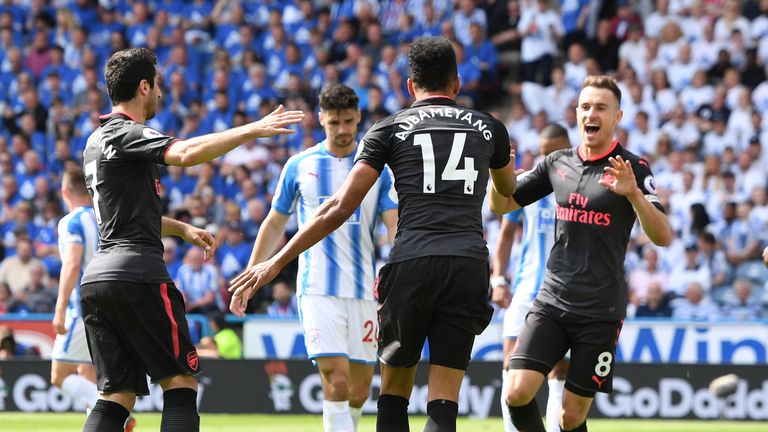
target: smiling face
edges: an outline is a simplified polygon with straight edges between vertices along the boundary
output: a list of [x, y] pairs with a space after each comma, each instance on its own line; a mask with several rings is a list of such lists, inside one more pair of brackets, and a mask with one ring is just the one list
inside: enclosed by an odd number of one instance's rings
[[611, 145], [613, 139], [614, 131], [622, 116], [622, 112], [619, 107], [619, 101], [609, 89], [589, 86], [581, 90], [577, 110], [577, 118], [582, 144], [588, 148], [598, 150]]

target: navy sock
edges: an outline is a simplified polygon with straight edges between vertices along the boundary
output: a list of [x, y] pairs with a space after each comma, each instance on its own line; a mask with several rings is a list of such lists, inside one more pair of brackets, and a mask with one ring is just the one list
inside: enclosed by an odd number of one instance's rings
[[456, 432], [456, 421], [458, 413], [458, 403], [449, 400], [440, 399], [431, 401], [427, 405], [427, 410], [428, 420], [423, 432]]
[[409, 403], [408, 399], [400, 396], [385, 394], [380, 394], [377, 404], [378, 410], [376, 429], [377, 432], [409, 432], [409, 426], [407, 408]]
[[123, 432], [123, 426], [130, 413], [125, 407], [115, 402], [99, 399], [92, 409], [82, 429], [83, 432]]
[[527, 405], [515, 407], [509, 405], [509, 410], [514, 426], [521, 432], [546, 432], [538, 405], [534, 397]]
[[164, 402], [160, 432], [195, 432], [199, 431], [200, 418], [197, 411], [196, 402], [197, 392], [189, 388], [176, 388], [163, 392]]
[[581, 425], [575, 428], [568, 431], [563, 430], [562, 432], [588, 432], [586, 419]]

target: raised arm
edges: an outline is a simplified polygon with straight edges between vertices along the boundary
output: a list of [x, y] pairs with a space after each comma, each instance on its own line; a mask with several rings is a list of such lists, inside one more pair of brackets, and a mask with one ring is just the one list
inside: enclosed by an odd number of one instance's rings
[[613, 175], [616, 179], [609, 182], [605, 177], [600, 180], [600, 184], [618, 194], [626, 197], [632, 205], [640, 223], [646, 234], [653, 243], [659, 246], [667, 246], [671, 243], [673, 235], [666, 215], [648, 199], [655, 199], [655, 195], [646, 195], [639, 187], [632, 168], [631, 162], [618, 156], [609, 158], [612, 167], [606, 167], [605, 171]]
[[217, 133], [213, 133], [175, 142], [169, 147], [164, 157], [165, 164], [179, 166], [194, 166], [217, 158], [223, 155], [244, 143], [253, 139], [293, 133], [287, 126], [300, 122], [304, 118], [304, 113], [300, 111], [286, 111], [281, 104], [276, 110], [258, 121]]

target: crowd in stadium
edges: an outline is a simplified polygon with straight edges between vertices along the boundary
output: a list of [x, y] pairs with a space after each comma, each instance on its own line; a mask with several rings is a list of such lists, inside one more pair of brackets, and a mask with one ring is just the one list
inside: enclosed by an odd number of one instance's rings
[[[538, 132], [551, 121], [567, 127], [573, 145], [579, 144], [575, 99], [587, 74], [613, 73], [621, 85], [623, 117], [616, 139], [650, 162], [658, 192], [677, 238], [669, 248], [655, 248], [639, 231], [630, 244], [626, 268], [631, 303], [629, 315], [709, 319], [753, 320], [768, 316], [768, 273], [759, 256], [768, 241], [768, 84], [765, 65], [768, 60], [768, 0], [726, 0], [560, 0], [391, 0], [157, 1], [92, 0], [4, 1], [0, 3], [0, 172], [2, 176], [0, 218], [0, 313], [53, 311], [60, 268], [55, 227], [64, 210], [58, 192], [63, 169], [81, 165], [84, 142], [110, 107], [103, 81], [104, 64], [112, 52], [128, 47], [148, 47], [157, 54], [163, 89], [163, 107], [149, 125], [167, 134], [183, 138], [223, 130], [262, 117], [280, 103], [308, 114], [294, 135], [250, 142], [212, 163], [192, 168], [166, 167], [161, 190], [167, 214], [214, 231], [219, 245], [215, 258], [206, 262], [200, 250], [165, 238], [165, 259], [190, 312], [204, 313], [227, 308], [226, 284], [246, 266], [257, 231], [269, 209], [276, 182], [287, 158], [325, 137], [317, 119], [317, 94], [323, 85], [337, 80], [353, 88], [360, 98], [361, 136], [375, 121], [411, 104], [405, 84], [408, 43], [421, 35], [443, 35], [455, 42], [462, 86], [459, 103], [494, 113], [507, 125], [521, 168], [532, 168], [538, 151]], [[256, 295], [248, 311], [286, 317], [297, 313], [290, 286], [295, 278], [289, 269], [275, 284]], [[488, 211], [485, 219], [489, 246], [492, 251], [499, 220]]]

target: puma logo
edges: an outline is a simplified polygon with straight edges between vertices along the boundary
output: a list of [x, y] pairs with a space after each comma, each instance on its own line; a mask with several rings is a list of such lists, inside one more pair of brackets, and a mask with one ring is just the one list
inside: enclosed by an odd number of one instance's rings
[[319, 179], [319, 174], [311, 172], [308, 172], [309, 175]]
[[592, 379], [598, 385], [598, 389], [601, 389], [603, 384], [607, 379], [607, 378], [602, 379], [602, 380], [595, 375], [594, 376], [593, 374]]
[[561, 177], [561, 181], [565, 181], [565, 180], [567, 176], [567, 172], [563, 170], [560, 168], [556, 168], [556, 174]]

